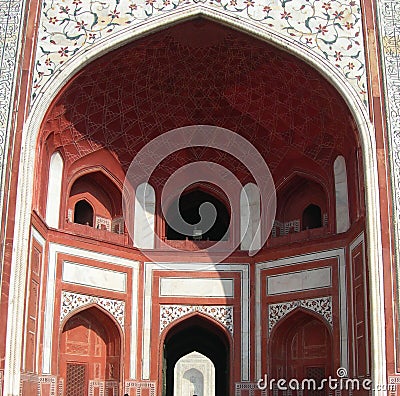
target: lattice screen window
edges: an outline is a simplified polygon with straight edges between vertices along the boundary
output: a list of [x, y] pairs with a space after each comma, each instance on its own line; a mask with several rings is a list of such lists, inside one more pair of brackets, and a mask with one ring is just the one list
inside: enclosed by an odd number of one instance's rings
[[[314, 379], [316, 383], [316, 387], [318, 388], [320, 386], [321, 382], [325, 377], [325, 367], [307, 367], [306, 370], [306, 378], [309, 379]], [[322, 390], [312, 390], [306, 391], [306, 394], [310, 396], [323, 396], [327, 394], [326, 388]]]
[[66, 395], [71, 396], [84, 396], [86, 389], [86, 372], [87, 368], [85, 364], [67, 363], [66, 388]]

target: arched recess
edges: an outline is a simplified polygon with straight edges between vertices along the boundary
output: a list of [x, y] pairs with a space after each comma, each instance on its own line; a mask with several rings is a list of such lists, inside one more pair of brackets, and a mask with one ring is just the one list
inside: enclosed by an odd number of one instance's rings
[[[287, 179], [283, 185], [279, 186], [277, 193], [277, 213], [273, 232], [273, 236], [280, 236], [295, 232], [299, 232], [311, 228], [318, 228], [325, 227], [330, 229], [329, 218], [332, 211], [330, 207], [330, 199], [326, 186], [316, 179], [305, 174], [295, 173]], [[308, 212], [312, 212], [314, 207], [318, 207], [321, 214], [319, 222], [317, 221], [309, 223], [309, 219]], [[315, 226], [310, 227], [311, 223]]]
[[63, 174], [64, 162], [61, 154], [57, 151], [51, 156], [49, 169], [48, 184], [46, 207], [46, 222], [49, 227], [58, 228], [59, 224], [60, 217], [61, 195], [61, 191], [63, 178]]
[[163, 353], [161, 364], [162, 371], [159, 378], [162, 378], [162, 387], [160, 390], [163, 396], [174, 396], [174, 370], [177, 363], [181, 358], [193, 352], [197, 352], [209, 359], [210, 359], [215, 369], [215, 395], [226, 395], [230, 394], [231, 386], [229, 373], [231, 368], [231, 347], [230, 339], [226, 333], [219, 324], [215, 323], [212, 319], [200, 314], [193, 314], [185, 317], [175, 324], [173, 324], [167, 329], [161, 346]]
[[[298, 308], [280, 320], [274, 328], [269, 341], [269, 362], [270, 368], [269, 378], [283, 378], [288, 381], [293, 378], [301, 381], [305, 379], [315, 380], [317, 387], [320, 385], [320, 381], [332, 374], [333, 366], [333, 352], [334, 348], [331, 331], [331, 328], [322, 317], [302, 308]], [[308, 395], [316, 394], [321, 396], [329, 394], [329, 390], [325, 389], [319, 393], [311, 392], [297, 393]]]
[[104, 388], [108, 387], [113, 390], [113, 394], [118, 394], [122, 377], [121, 357], [122, 351], [121, 333], [117, 324], [101, 309], [94, 305], [82, 309], [66, 318], [62, 327], [60, 339], [60, 346], [58, 359], [59, 365], [59, 375], [64, 380], [64, 395], [74, 395], [87, 394], [91, 380], [103, 382]]
[[374, 130], [369, 118], [368, 111], [357, 94], [342, 74], [324, 58], [315, 53], [309, 48], [263, 26], [205, 7], [201, 3], [173, 14], [164, 14], [155, 19], [146, 21], [140, 26], [110, 36], [108, 40], [94, 45], [86, 51], [83, 56], [77, 56], [64, 63], [49, 81], [44, 85], [33, 106], [23, 129], [21, 146], [25, 149], [20, 159], [16, 203], [16, 211], [14, 233], [14, 246], [11, 265], [11, 279], [9, 300], [6, 343], [10, 346], [6, 352], [4, 378], [4, 394], [19, 395], [22, 339], [25, 296], [26, 267], [28, 260], [29, 236], [33, 192], [34, 168], [37, 139], [41, 124], [50, 105], [64, 86], [70, 81], [73, 76], [87, 64], [110, 51], [150, 32], [198, 16], [214, 19], [270, 43], [295, 55], [312, 66], [334, 85], [345, 100], [356, 121], [360, 136], [365, 174], [367, 217], [366, 222], [369, 243], [368, 248], [370, 271], [370, 306], [372, 311], [376, 313], [371, 325], [372, 341], [372, 379], [375, 383], [386, 384], [385, 332], [383, 270], [382, 250], [375, 247], [381, 246], [380, 209], [376, 148], [374, 144]]
[[[122, 195], [120, 187], [114, 181], [110, 176], [101, 170], [93, 169], [82, 172], [74, 178], [73, 178], [68, 190], [67, 212], [66, 217], [68, 222], [72, 222], [80, 224], [87, 224], [97, 229], [102, 229], [118, 233], [123, 233], [122, 202]], [[77, 205], [82, 201], [87, 201], [91, 206], [93, 211], [92, 222], [85, 219], [77, 221], [76, 214]]]
[[73, 221], [78, 224], [80, 224], [87, 225], [92, 227], [93, 225], [93, 217], [94, 213], [92, 205], [87, 201], [84, 199], [80, 199], [82, 200], [77, 201], [74, 206], [73, 217]]

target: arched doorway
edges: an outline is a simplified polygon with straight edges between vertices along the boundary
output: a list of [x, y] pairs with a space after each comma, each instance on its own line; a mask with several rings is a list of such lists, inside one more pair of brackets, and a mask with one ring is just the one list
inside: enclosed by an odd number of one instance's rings
[[87, 393], [91, 381], [95, 381], [102, 384], [104, 390], [111, 389], [114, 394], [118, 394], [120, 378], [121, 340], [119, 330], [111, 318], [96, 307], [90, 307], [72, 316], [65, 324], [61, 334], [59, 368], [59, 373], [64, 382], [64, 395], [73, 396], [81, 396]]
[[[198, 395], [194, 392], [191, 396], [228, 396], [230, 387], [229, 380], [230, 350], [228, 337], [221, 328], [210, 320], [201, 315], [195, 315], [180, 322], [169, 330], [164, 340], [163, 373], [163, 396], [175, 396], [174, 389], [176, 376], [174, 376], [177, 364], [188, 356], [193, 356], [192, 353], [195, 352], [195, 356], [201, 356], [206, 359], [211, 361], [215, 371], [215, 395], [208, 394], [204, 392], [204, 395]], [[197, 388], [193, 385], [193, 391], [201, 390], [205, 391], [204, 382], [202, 387], [197, 384]], [[194, 362], [191, 368], [187, 366], [183, 376], [188, 370], [193, 369], [199, 370]], [[197, 383], [201, 376], [197, 375], [195, 379]], [[200, 373], [203, 377], [204, 381], [204, 373]], [[190, 383], [191, 375], [188, 380]]]
[[[300, 382], [305, 379], [310, 380], [314, 380], [317, 388], [321, 385], [321, 380], [332, 374], [332, 340], [331, 331], [325, 323], [314, 315], [303, 310], [299, 309], [294, 312], [280, 322], [272, 334], [270, 346], [270, 360], [271, 364], [270, 369], [270, 378], [278, 379], [283, 378], [288, 382], [292, 379], [296, 379]], [[328, 395], [328, 390], [307, 389], [307, 384], [306, 389], [297, 393], [294, 389], [290, 391], [292, 395], [296, 394], [321, 396]]]

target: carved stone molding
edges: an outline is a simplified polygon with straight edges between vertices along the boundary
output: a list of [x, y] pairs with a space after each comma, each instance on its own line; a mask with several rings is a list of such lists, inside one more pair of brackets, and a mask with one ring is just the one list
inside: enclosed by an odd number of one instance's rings
[[89, 390], [88, 395], [90, 396], [94, 396], [95, 394], [95, 390], [97, 390], [97, 392], [98, 396], [104, 396], [104, 391], [105, 387], [104, 385], [104, 381], [93, 380], [89, 380]]
[[62, 322], [67, 315], [76, 310], [87, 305], [93, 304], [97, 304], [111, 314], [120, 325], [122, 329], [124, 328], [125, 314], [125, 302], [118, 300], [116, 300], [100, 297], [63, 291], [61, 297], [61, 303], [60, 322]]
[[213, 318], [219, 322], [233, 335], [233, 306], [215, 306], [217, 305], [210, 306], [186, 305], [160, 305], [160, 333], [171, 323], [184, 316], [191, 313], [195, 312], [199, 312], [204, 314]]
[[56, 376], [52, 376], [48, 375], [50, 376], [40, 376], [39, 379], [38, 396], [42, 395], [42, 385], [49, 385], [50, 387], [50, 392], [43, 392], [47, 395], [52, 396], [56, 396], [57, 380]]
[[279, 321], [281, 319], [296, 308], [301, 307], [312, 311], [317, 313], [326, 319], [326, 320], [331, 326], [333, 325], [332, 312], [332, 300], [331, 296], [317, 298], [283, 302], [282, 303], [270, 304], [268, 308], [268, 326], [269, 334], [273, 328]]
[[267, 390], [262, 390], [261, 392], [256, 383], [250, 383], [242, 382], [240, 383], [235, 383], [235, 396], [242, 396], [242, 392], [245, 395], [253, 396], [257, 395], [266, 396], [267, 394]]
[[148, 381], [138, 382], [128, 381], [126, 382], [125, 383], [125, 393], [126, 393], [131, 396], [130, 390], [133, 389], [136, 391], [135, 396], [141, 396], [142, 392], [142, 389], [149, 389], [149, 396], [154, 396], [156, 395], [155, 390], [155, 383], [153, 382]]

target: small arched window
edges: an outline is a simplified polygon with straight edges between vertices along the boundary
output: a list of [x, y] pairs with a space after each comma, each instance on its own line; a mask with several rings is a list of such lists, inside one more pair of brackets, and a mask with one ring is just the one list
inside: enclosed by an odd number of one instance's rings
[[74, 222], [80, 224], [87, 225], [93, 227], [93, 222], [94, 212], [92, 206], [85, 200], [80, 200], [75, 204], [74, 213]]
[[303, 212], [302, 217], [302, 230], [318, 228], [322, 227], [322, 220], [321, 209], [319, 206], [312, 204], [308, 205]]

